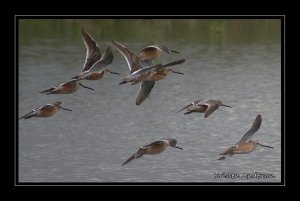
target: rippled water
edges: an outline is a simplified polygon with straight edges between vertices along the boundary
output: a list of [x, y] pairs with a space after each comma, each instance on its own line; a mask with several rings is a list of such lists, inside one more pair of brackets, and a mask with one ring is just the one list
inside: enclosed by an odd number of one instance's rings
[[[97, 81], [82, 81], [85, 85], [95, 88], [95, 91], [82, 88], [72, 94], [45, 95], [37, 92], [66, 81], [80, 71], [85, 55], [85, 50], [82, 41], [74, 42], [60, 38], [37, 38], [27, 44], [22, 44], [19, 48], [19, 117], [37, 107], [57, 101], [63, 101], [63, 106], [72, 109], [72, 112], [60, 111], [50, 118], [34, 118], [18, 121], [18, 137], [19, 165], [18, 174], [20, 182], [237, 182], [280, 182], [281, 178], [281, 48], [279, 40], [271, 43], [228, 43], [220, 45], [211, 45], [196, 43], [185, 43], [181, 41], [170, 41], [165, 45], [181, 52], [181, 54], [165, 55], [155, 62], [163, 62], [186, 57], [186, 62], [173, 68], [185, 75], [170, 74], [163, 80], [156, 83], [149, 98], [139, 106], [135, 106], [135, 98], [139, 85], [118, 85], [120, 79], [128, 74], [128, 69], [124, 58], [114, 49], [114, 62], [109, 66], [111, 70], [118, 72], [122, 75], [108, 75]], [[250, 127], [257, 114], [261, 114], [263, 118], [262, 127], [252, 138], [275, 148], [273, 149], [259, 147], [253, 152], [243, 155], [237, 155], [222, 161], [217, 160], [221, 152], [226, 148], [236, 143], [244, 132]], [[221, 108], [204, 120], [204, 114], [184, 115], [175, 111], [198, 98], [221, 100], [232, 108]], [[141, 146], [166, 137], [176, 138], [179, 146], [185, 150], [170, 148], [158, 155], [146, 155], [123, 166], [120, 165], [133, 154]], [[216, 173], [224, 173], [240, 174], [257, 172], [274, 175], [273, 179], [241, 179], [215, 178]], [[135, 52], [149, 44], [120, 41]], [[108, 41], [102, 41], [91, 33], [100, 42], [102, 51], [109, 45], [113, 45]]]

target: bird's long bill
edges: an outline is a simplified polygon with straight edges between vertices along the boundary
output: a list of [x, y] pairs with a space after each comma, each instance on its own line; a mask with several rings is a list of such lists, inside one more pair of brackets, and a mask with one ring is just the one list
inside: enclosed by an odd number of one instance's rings
[[193, 105], [192, 104], [192, 103], [184, 107], [177, 111], [177, 113], [184, 110], [185, 109]]
[[171, 52], [176, 53], [181, 53], [179, 52], [174, 50], [170, 50]]
[[127, 81], [123, 81], [118, 84], [121, 85], [127, 83]]
[[173, 147], [176, 148], [183, 150], [183, 148], [176, 146]]
[[218, 160], [223, 160], [227, 158], [223, 155], [223, 157], [222, 155], [219, 159], [218, 157]]
[[107, 69], [108, 72], [112, 74], [121, 75], [119, 73], [111, 71]]
[[78, 83], [83, 87], [91, 90], [96, 90], [92, 88], [86, 86], [81, 83]]
[[222, 106], [223, 106], [231, 108], [231, 106], [226, 105], [222, 104]]
[[123, 166], [128, 163], [134, 159], [135, 159], [135, 154], [133, 155], [122, 164], [122, 166]]
[[272, 148], [275, 148], [267, 145], [265, 145], [258, 143], [257, 144], [264, 147], [270, 148], [274, 149]]
[[69, 111], [73, 111], [70, 109], [59, 106], [61, 107], [61, 109]]
[[170, 71], [177, 74], [181, 74], [184, 75], [184, 73], [179, 72], [172, 70]]

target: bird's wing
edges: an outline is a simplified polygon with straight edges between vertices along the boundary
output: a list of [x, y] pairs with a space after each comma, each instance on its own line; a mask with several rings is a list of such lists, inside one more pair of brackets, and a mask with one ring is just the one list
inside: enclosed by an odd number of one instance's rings
[[185, 59], [179, 59], [181, 60], [177, 60], [163, 64], [155, 70], [159, 71], [162, 70], [165, 68], [169, 66], [172, 66], [184, 63], [185, 61]]
[[160, 145], [166, 143], [166, 140], [159, 140], [157, 141], [156, 141], [144, 146], [144, 147], [148, 147], [154, 145]]
[[165, 52], [163, 53], [171, 54], [171, 52], [177, 53], [181, 53], [180, 52], [173, 50], [170, 49], [164, 46], [155, 45], [152, 45], [148, 46], [142, 49], [139, 53], [139, 54], [145, 51], [155, 51], [157, 49], [160, 51]]
[[138, 54], [140, 54], [144, 52], [145, 51], [155, 51], [156, 49], [160, 49], [155, 45], [150, 45], [152, 46], [148, 46], [144, 48], [141, 50], [140, 51]]
[[130, 73], [131, 73], [141, 68], [140, 62], [137, 56], [133, 53], [127, 48], [118, 42], [116, 41], [112, 41], [112, 42], [118, 51], [122, 54], [126, 61], [129, 68]]
[[177, 111], [178, 112], [179, 112], [193, 105], [196, 105], [202, 101], [202, 99], [199, 99], [191, 103]]
[[[215, 111], [218, 109], [218, 105], [214, 104], [212, 105], [208, 105], [208, 107], [205, 114], [205, 118], [209, 116]], [[204, 103], [203, 105], [205, 105]]]
[[20, 117], [19, 119], [25, 118], [29, 115], [35, 112], [35, 110], [31, 110], [30, 112]]
[[142, 150], [144, 148], [139, 148], [139, 150], [124, 162], [122, 165], [123, 166], [133, 160], [139, 158], [143, 155]]
[[112, 63], [114, 57], [112, 51], [111, 52], [111, 47], [108, 47], [102, 56], [100, 60], [95, 63], [90, 69], [89, 71], [98, 71], [102, 70], [107, 66]]
[[39, 92], [41, 93], [45, 93], [53, 91], [57, 86], [52, 86], [54, 87], [51, 87], [45, 90]]
[[151, 91], [154, 86], [155, 82], [156, 81], [142, 81], [140, 85], [140, 87], [136, 97], [136, 105], [140, 105], [147, 97], [149, 97]]
[[249, 129], [241, 138], [236, 144], [240, 144], [250, 139], [251, 139], [251, 138], [255, 132], [258, 132], [256, 131], [260, 128], [262, 121], [262, 117], [259, 113], [255, 119], [252, 125]]
[[47, 104], [38, 109], [44, 109], [49, 110], [47, 109], [51, 109], [55, 106], [52, 104]]
[[86, 57], [85, 62], [82, 68], [82, 71], [86, 71], [90, 69], [96, 61], [98, 61], [101, 57], [101, 52], [99, 47], [95, 41], [90, 35], [88, 32], [83, 29], [81, 30], [82, 34], [82, 38], [84, 42], [86, 49]]

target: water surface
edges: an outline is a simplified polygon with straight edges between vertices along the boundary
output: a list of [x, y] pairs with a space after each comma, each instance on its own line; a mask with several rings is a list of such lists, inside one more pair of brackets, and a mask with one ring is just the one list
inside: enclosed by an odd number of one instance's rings
[[[246, 182], [280, 182], [281, 178], [281, 58], [280, 21], [274, 20], [126, 20], [19, 20], [19, 117], [37, 107], [57, 101], [63, 101], [63, 106], [74, 111], [60, 111], [50, 118], [34, 118], [18, 121], [19, 181], [24, 182]], [[82, 88], [72, 94], [45, 95], [37, 92], [66, 81], [80, 71], [85, 59], [85, 50], [80, 33], [81, 27], [85, 27], [98, 42], [103, 52], [108, 45], [112, 46], [111, 40], [119, 41], [135, 52], [150, 44], [159, 43], [181, 52], [181, 54], [164, 55], [155, 62], [166, 62], [174, 59], [185, 58], [186, 62], [173, 68], [185, 75], [170, 74], [163, 80], [156, 83], [149, 98], [139, 106], [135, 106], [135, 98], [139, 85], [132, 86], [128, 84], [119, 86], [120, 79], [128, 74], [128, 69], [124, 58], [114, 49], [114, 62], [108, 67], [122, 75], [108, 75], [97, 81], [82, 81], [85, 85], [95, 88], [95, 91]], [[220, 152], [236, 143], [244, 132], [249, 128], [258, 113], [262, 115], [263, 121], [260, 129], [252, 138], [275, 148], [273, 149], [259, 147], [254, 152], [244, 155], [237, 155], [222, 161], [217, 160]], [[184, 115], [175, 111], [198, 98], [221, 100], [233, 108], [221, 108], [205, 120], [203, 114]], [[122, 168], [121, 164], [141, 146], [166, 137], [176, 138], [182, 150], [170, 148], [158, 155], [146, 155], [129, 163]], [[227, 173], [242, 174], [267, 173], [276, 177], [271, 179], [237, 179], [215, 178], [216, 173]]]

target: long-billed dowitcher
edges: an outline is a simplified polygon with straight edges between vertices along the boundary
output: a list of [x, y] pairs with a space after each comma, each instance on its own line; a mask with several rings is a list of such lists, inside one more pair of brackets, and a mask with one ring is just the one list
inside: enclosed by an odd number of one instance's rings
[[225, 105], [219, 100], [210, 100], [204, 101], [204, 102], [200, 99], [193, 102], [179, 110], [176, 112], [179, 112], [185, 109], [187, 109], [187, 112], [184, 113], [184, 115], [189, 114], [194, 112], [205, 113], [205, 118], [212, 114], [215, 111], [221, 106], [223, 106], [231, 108], [231, 106]]
[[171, 52], [176, 53], [180, 53], [180, 52], [173, 50], [170, 49], [164, 46], [158, 45], [151, 45], [142, 49], [138, 54], [139, 59], [142, 61], [147, 60], [151, 60], [155, 59], [160, 56], [162, 52], [169, 54], [171, 54]]
[[58, 111], [61, 109], [69, 111], [73, 111], [72, 110], [62, 107], [62, 102], [56, 102], [52, 104], [47, 104], [43, 106], [32, 110], [32, 111], [25, 115], [19, 118], [20, 119], [25, 118], [23, 119], [27, 119], [33, 117], [49, 117], [53, 115]]
[[[116, 41], [112, 41], [117, 50], [120, 52], [125, 59], [128, 65], [130, 73], [131, 74], [124, 79], [120, 84], [126, 83], [128, 78], [128, 80], [132, 79], [134, 83], [135, 84], [141, 81], [142, 81], [138, 92], [136, 98], [136, 105], [140, 105], [150, 94], [151, 91], [154, 86], [156, 80], [158, 80], [162, 79], [166, 76], [168, 72], [172, 72], [182, 74], [182, 73], [174, 71], [165, 67], [169, 66], [170, 65], [162, 64], [153, 65], [152, 61], [147, 57], [143, 58], [143, 53], [138, 56], [131, 52], [128, 48]], [[182, 60], [177, 60], [178, 64], [185, 61]], [[160, 71], [156, 70], [156, 71], [152, 69], [160, 69]], [[159, 74], [155, 77], [154, 74]], [[143, 52], [147, 52], [146, 50]], [[156, 67], [161, 67], [159, 68]]]
[[251, 139], [254, 133], [260, 128], [262, 120], [262, 116], [259, 114], [254, 121], [252, 125], [248, 130], [235, 145], [227, 149], [227, 150], [220, 154], [221, 155], [223, 155], [217, 160], [221, 160], [225, 159], [225, 155], [227, 155], [231, 156], [234, 154], [246, 154], [251, 152], [255, 150], [258, 145], [269, 148], [273, 148], [273, 147], [265, 145], [262, 144], [257, 141], [252, 141]]
[[88, 87], [79, 82], [79, 79], [73, 79], [69, 81], [68, 82], [57, 85], [45, 90], [44, 90], [39, 93], [46, 93], [47, 95], [52, 94], [68, 94], [76, 92], [79, 88], [81, 86], [88, 89], [92, 90], [96, 90], [95, 89]]
[[82, 72], [71, 79], [76, 78], [90, 80], [96, 80], [101, 79], [104, 75], [106, 73], [118, 74], [119, 76], [119, 73], [113, 72], [106, 68], [108, 65], [112, 63], [113, 59], [113, 54], [111, 50], [111, 47], [108, 47], [103, 55], [101, 53], [100, 49], [98, 45], [88, 32], [83, 29], [81, 30], [82, 34], [82, 38], [84, 42], [87, 51], [86, 52], [86, 57], [85, 62], [82, 69]]
[[[185, 59], [181, 59], [179, 60], [178, 60], [170, 62], [163, 64], [159, 64], [148, 67], [145, 67], [135, 71], [123, 79], [119, 84], [124, 84], [128, 82], [134, 82], [131, 84], [136, 84], [142, 81], [157, 81], [162, 79], [170, 72], [175, 72], [171, 69], [166, 67], [181, 64], [185, 61]], [[183, 74], [183, 73], [176, 72], [176, 73]]]
[[123, 166], [133, 160], [141, 157], [145, 154], [158, 154], [162, 152], [169, 146], [180, 149], [184, 149], [183, 148], [176, 146], [177, 142], [177, 140], [173, 138], [166, 138], [158, 141], [153, 142], [149, 144], [139, 148], [137, 152], [130, 157], [129, 159], [125, 161], [122, 165]]

